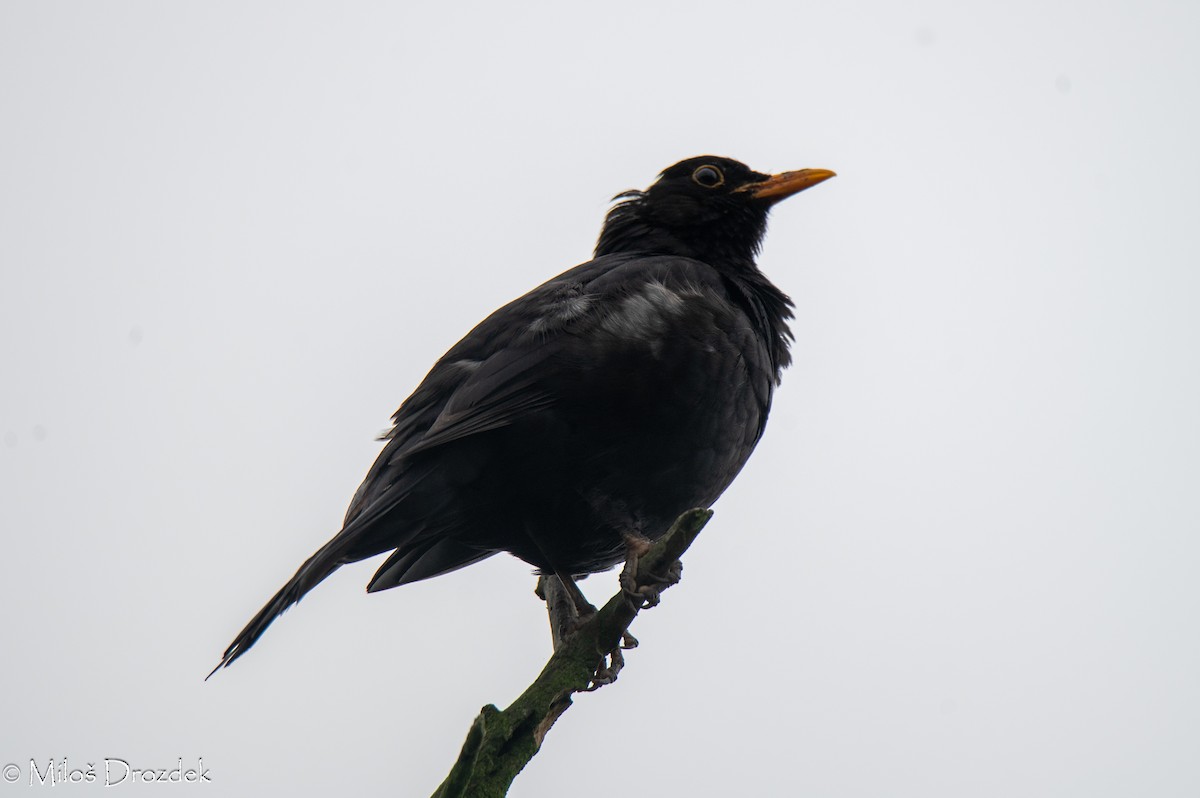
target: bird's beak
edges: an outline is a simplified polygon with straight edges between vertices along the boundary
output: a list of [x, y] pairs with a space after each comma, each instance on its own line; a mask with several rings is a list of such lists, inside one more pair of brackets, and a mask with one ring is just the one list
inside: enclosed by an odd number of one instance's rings
[[835, 172], [823, 169], [803, 169], [775, 174], [763, 181], [747, 185], [738, 190], [749, 191], [755, 199], [765, 199], [774, 203], [826, 180], [836, 176]]

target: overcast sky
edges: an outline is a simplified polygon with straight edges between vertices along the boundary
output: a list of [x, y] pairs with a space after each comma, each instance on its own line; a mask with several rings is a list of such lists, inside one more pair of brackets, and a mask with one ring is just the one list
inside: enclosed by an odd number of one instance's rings
[[[819, 166], [840, 176], [775, 208], [760, 265], [797, 303], [795, 365], [784, 376], [765, 439], [687, 558], [684, 582], [633, 627], [642, 642], [615, 686], [580, 697], [512, 788], [512, 796], [692, 795], [1176, 797], [1200, 795], [1200, 147], [1200, 3], [522, 3], [9, 2], [0, 3], [0, 627], [0, 765], [68, 759], [73, 768], [115, 757], [146, 769], [204, 760], [216, 795], [429, 795], [446, 774], [479, 707], [513, 700], [549, 656], [547, 625], [526, 564], [504, 556], [439, 579], [367, 597], [370, 563], [344, 568], [275, 624], [252, 653], [205, 684], [202, 679], [246, 620], [332, 533], [380, 445], [372, 440], [436, 358], [489, 311], [588, 257], [610, 196], [693, 154], [727, 154], [765, 172]], [[596, 602], [617, 588], [609, 573], [582, 584]]]

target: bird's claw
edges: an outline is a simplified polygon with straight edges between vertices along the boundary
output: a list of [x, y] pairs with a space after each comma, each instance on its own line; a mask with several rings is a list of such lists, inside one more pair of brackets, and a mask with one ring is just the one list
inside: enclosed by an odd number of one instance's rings
[[637, 559], [631, 555], [619, 578], [619, 582], [624, 598], [636, 609], [653, 608], [660, 603], [662, 590], [679, 583], [682, 575], [682, 563], [678, 560], [672, 563], [665, 574], [644, 574], [641, 580], [637, 579], [636, 570]]
[[[628, 534], [623, 537], [627, 552], [627, 559], [619, 577], [619, 584], [623, 596], [632, 608], [636, 610], [654, 607], [661, 603], [661, 591], [680, 582], [682, 575], [682, 564], [678, 559], [668, 566], [665, 573], [646, 572], [639, 575], [638, 568], [640, 558], [650, 551], [653, 542], [640, 535]], [[625, 629], [617, 647], [605, 654], [585, 690], [590, 693], [605, 685], [615, 682], [625, 663], [622, 651], [632, 649], [639, 645], [638, 640]]]
[[588, 692], [593, 692], [605, 685], [614, 683], [617, 679], [619, 673], [624, 667], [624, 659], [620, 645], [606, 655], [598, 667], [589, 684], [583, 691]]
[[623, 538], [627, 553], [627, 558], [619, 578], [619, 582], [623, 595], [632, 607], [638, 610], [657, 606], [661, 600], [661, 591], [679, 582], [682, 574], [682, 563], [677, 560], [669, 566], [666, 574], [647, 573], [638, 578], [638, 566], [640, 559], [652, 548], [653, 542], [640, 534], [626, 533]]

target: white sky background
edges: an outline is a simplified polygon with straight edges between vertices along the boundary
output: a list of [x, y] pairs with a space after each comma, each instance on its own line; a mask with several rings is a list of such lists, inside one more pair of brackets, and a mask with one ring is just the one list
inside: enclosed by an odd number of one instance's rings
[[[511, 795], [1118, 796], [1194, 796], [1200, 792], [1200, 313], [1200, 5], [1193, 3], [736, 3], [475, 5], [6, 2], [0, 6], [0, 623], [3, 640], [0, 765], [67, 756], [73, 767], [115, 756], [145, 768], [204, 758], [218, 795], [430, 794], [447, 772], [480, 705], [509, 703], [542, 668], [550, 642], [527, 565], [505, 556], [437, 580], [366, 597], [371, 564], [345, 567], [274, 625], [251, 654], [206, 684], [201, 680], [240, 627], [329, 535], [380, 446], [372, 439], [438, 356], [495, 307], [588, 257], [611, 194], [647, 184], [674, 160], [703, 153], [729, 154], [765, 171], [824, 166], [840, 176], [777, 207], [760, 264], [797, 302], [795, 365], [785, 376], [765, 440], [687, 559], [684, 582], [633, 627], [642, 642], [616, 686], [577, 699]], [[616, 589], [611, 573], [583, 583], [595, 601]]]

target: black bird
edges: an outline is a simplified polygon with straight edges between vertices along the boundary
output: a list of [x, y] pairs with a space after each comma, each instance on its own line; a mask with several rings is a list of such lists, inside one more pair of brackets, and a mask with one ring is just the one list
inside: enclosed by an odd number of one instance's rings
[[627, 540], [660, 537], [683, 510], [712, 504], [740, 471], [763, 433], [774, 389], [789, 362], [791, 302], [755, 265], [770, 208], [778, 201], [834, 176], [832, 171], [812, 169], [766, 175], [728, 158], [703, 156], [672, 165], [646, 190], [621, 193], [609, 212], [592, 258], [494, 312], [444, 355], [395, 414], [386, 444], [350, 504], [342, 530], [314, 554], [234, 639], [215, 670], [227, 666], [251, 648], [272, 621], [340, 566], [391, 551], [367, 587], [371, 593], [447, 573], [506, 550], [547, 574], [557, 574], [577, 601], [583, 599], [571, 577], [606, 570], [624, 559]]

